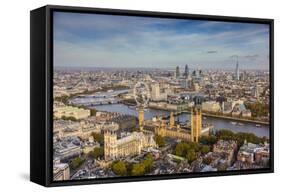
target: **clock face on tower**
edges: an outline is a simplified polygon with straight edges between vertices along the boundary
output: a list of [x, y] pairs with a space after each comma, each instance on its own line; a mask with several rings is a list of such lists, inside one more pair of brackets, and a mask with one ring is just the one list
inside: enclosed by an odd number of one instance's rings
[[149, 88], [147, 84], [143, 82], [137, 82], [134, 87], [134, 97], [136, 102], [139, 107], [144, 107], [148, 105], [149, 100], [150, 96], [150, 92]]

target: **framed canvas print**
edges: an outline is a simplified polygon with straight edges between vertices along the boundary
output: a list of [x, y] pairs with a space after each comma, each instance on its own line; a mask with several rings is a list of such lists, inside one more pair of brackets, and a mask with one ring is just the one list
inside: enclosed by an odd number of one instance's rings
[[31, 181], [46, 186], [52, 186], [135, 181], [233, 175], [273, 172], [273, 20], [265, 19], [138, 11], [56, 6], [49, 5], [31, 11], [31, 112], [30, 175]]

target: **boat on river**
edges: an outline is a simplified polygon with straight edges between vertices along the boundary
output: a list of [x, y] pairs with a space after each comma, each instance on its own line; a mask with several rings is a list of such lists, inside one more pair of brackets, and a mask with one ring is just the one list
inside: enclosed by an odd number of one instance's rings
[[230, 121], [232, 122], [229, 122], [233, 125], [237, 125], [237, 122]]

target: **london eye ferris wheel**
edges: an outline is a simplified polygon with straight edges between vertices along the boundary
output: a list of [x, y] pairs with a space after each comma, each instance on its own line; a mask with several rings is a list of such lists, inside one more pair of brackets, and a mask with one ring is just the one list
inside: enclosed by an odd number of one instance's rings
[[147, 84], [141, 81], [140, 81], [136, 83], [133, 90], [134, 96], [134, 98], [137, 104], [137, 107], [141, 107], [143, 108], [147, 106], [150, 98], [150, 92], [149, 88]]

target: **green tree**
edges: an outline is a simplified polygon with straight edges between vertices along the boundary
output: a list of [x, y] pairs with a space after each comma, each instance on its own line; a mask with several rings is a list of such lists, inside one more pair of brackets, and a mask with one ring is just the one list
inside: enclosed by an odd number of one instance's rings
[[257, 102], [253, 103], [245, 103], [246, 108], [247, 108], [252, 112], [252, 116], [255, 117], [267, 116], [269, 112], [269, 106], [266, 104], [260, 102]]
[[104, 136], [101, 134], [93, 132], [92, 135], [95, 141], [96, 141], [102, 145], [104, 144]]
[[96, 114], [97, 110], [95, 109], [90, 109], [90, 115], [92, 116], [96, 116]]
[[238, 146], [244, 145], [243, 144], [245, 140], [248, 142], [256, 144], [265, 143], [263, 142], [267, 141], [267, 139], [263, 137], [264, 138], [258, 137], [254, 134], [252, 133], [245, 133], [239, 132], [235, 134], [236, 140], [238, 144]]
[[61, 102], [65, 104], [67, 104], [67, 101], [69, 97], [67, 96], [63, 96], [59, 97], [55, 97], [54, 100], [57, 101]]
[[200, 151], [204, 154], [208, 154], [206, 153], [210, 152], [210, 147], [207, 145], [202, 145]]
[[186, 157], [186, 154], [188, 147], [187, 143], [181, 142], [182, 143], [178, 143], [176, 146], [174, 153], [175, 155], [184, 157], [185, 155]]
[[182, 142], [177, 144], [175, 150], [174, 149], [174, 154], [178, 156], [185, 157], [187, 156], [187, 152], [190, 150], [193, 150], [195, 152], [199, 152], [201, 148], [201, 145], [198, 143], [194, 142], [190, 142], [186, 143], [187, 142]]
[[200, 144], [196, 142], [189, 142], [187, 143], [188, 145], [188, 149], [192, 149], [196, 152], [199, 152], [200, 150]]
[[122, 161], [115, 161], [117, 162], [113, 162], [111, 167], [113, 172], [117, 175], [123, 176], [127, 175], [127, 169], [126, 164]]
[[93, 148], [95, 149], [89, 152], [89, 157], [95, 159], [102, 158], [104, 155], [104, 151], [103, 147], [95, 147], [97, 148]]
[[196, 160], [196, 157], [197, 159], [196, 153], [194, 149], [191, 149], [187, 151], [187, 153], [186, 157], [189, 163], [194, 162], [192, 161]]
[[217, 170], [220, 171], [226, 171], [227, 167], [228, 167], [227, 164], [220, 164], [217, 166]]
[[145, 168], [145, 172], [150, 172], [152, 170], [153, 164], [153, 156], [150, 154], [148, 154], [142, 162], [143, 163]]
[[145, 174], [145, 165], [142, 163], [138, 163], [133, 165], [131, 175], [134, 176], [140, 176]]
[[209, 136], [201, 136], [199, 139], [199, 143], [203, 144], [204, 145], [212, 145], [216, 143], [217, 141], [217, 137], [213, 135]]
[[255, 134], [251, 133], [247, 133], [241, 132], [235, 133], [229, 130], [219, 130], [216, 134], [218, 138], [218, 139], [227, 140], [233, 140], [237, 141], [238, 145], [239, 146], [243, 145], [243, 144], [245, 140], [248, 142], [256, 144], [264, 143], [265, 141], [268, 142], [268, 139], [265, 137], [257, 137]]
[[216, 137], [217, 135], [218, 139], [227, 140], [233, 140], [235, 139], [235, 135], [232, 131], [224, 129], [220, 130], [216, 132]]
[[85, 160], [79, 157], [75, 157], [77, 158], [72, 159], [70, 163], [70, 167], [73, 169], [76, 169], [82, 165], [84, 161]]
[[79, 121], [74, 117], [70, 117], [62, 116], [61, 119], [68, 121], [68, 120], [73, 121]]
[[158, 135], [154, 135], [156, 136], [154, 138], [156, 143], [160, 148], [165, 146], [166, 142], [165, 144], [165, 140], [162, 136]]

